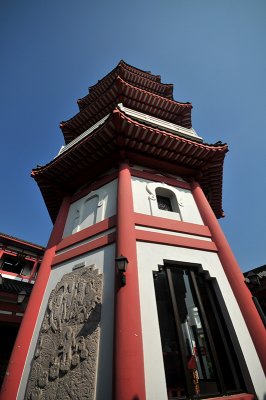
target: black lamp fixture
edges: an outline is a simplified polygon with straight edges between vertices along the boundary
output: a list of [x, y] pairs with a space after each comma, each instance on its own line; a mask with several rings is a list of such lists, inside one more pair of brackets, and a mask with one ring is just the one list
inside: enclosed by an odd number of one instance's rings
[[124, 273], [125, 273], [127, 268], [128, 262], [128, 261], [127, 257], [121, 255], [117, 257], [116, 256], [115, 261], [117, 270], [119, 273], [121, 278], [121, 282], [123, 286], [126, 284], [126, 277]]

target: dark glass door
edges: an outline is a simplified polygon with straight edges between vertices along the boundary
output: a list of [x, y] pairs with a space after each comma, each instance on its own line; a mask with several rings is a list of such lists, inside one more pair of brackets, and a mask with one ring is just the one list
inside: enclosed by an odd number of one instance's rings
[[213, 299], [208, 299], [214, 295], [208, 287], [209, 283], [205, 282], [193, 269], [167, 266], [154, 273], [154, 281], [160, 330], [167, 389], [169, 399], [218, 396], [227, 394], [231, 391], [241, 391], [237, 372], [225, 338], [223, 325], [220, 319], [216, 304]]

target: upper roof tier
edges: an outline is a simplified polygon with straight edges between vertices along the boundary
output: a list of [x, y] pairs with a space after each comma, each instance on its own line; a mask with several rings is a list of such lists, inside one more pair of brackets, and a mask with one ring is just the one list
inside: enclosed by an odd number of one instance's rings
[[165, 84], [161, 83], [161, 77], [153, 75], [149, 72], [145, 72], [126, 64], [122, 59], [117, 66], [108, 74], [96, 84], [89, 88], [89, 94], [82, 98], [78, 100], [78, 104], [80, 109], [81, 110], [85, 108], [100, 95], [104, 93], [114, 82], [118, 76], [127, 82], [141, 89], [149, 91], [166, 98], [173, 100], [173, 84]]
[[63, 121], [60, 126], [67, 144], [92, 126], [116, 107], [118, 103], [123, 103], [125, 107], [157, 117], [169, 122], [180, 125], [186, 128], [191, 128], [191, 111], [192, 107], [191, 103], [182, 103], [173, 100], [173, 85], [169, 84], [162, 84], [160, 81], [160, 76], [153, 75], [149, 72], [142, 71], [125, 63], [124, 61], [120, 61], [118, 66], [96, 84], [89, 89], [89, 94], [78, 101], [80, 112], [67, 121]]

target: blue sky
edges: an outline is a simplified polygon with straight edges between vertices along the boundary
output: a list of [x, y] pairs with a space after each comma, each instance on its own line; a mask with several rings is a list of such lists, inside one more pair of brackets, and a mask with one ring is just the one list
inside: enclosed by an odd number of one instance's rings
[[189, 101], [193, 103], [192, 120], [194, 129], [208, 144], [218, 141], [227, 142], [230, 150], [226, 157], [224, 172], [223, 206], [226, 216], [220, 222], [243, 271], [265, 264], [265, 207], [266, 187], [265, 183], [266, 109], [266, 59], [265, 50], [266, 28], [266, 2], [262, 0], [115, 0], [111, 1], [67, 0], [0, 0], [0, 34], [1, 56], [0, 70], [1, 166], [0, 231], [43, 245], [47, 243], [52, 225], [37, 185], [30, 176], [30, 171], [38, 164], [46, 164], [56, 155], [63, 142], [63, 137], [59, 128], [60, 121], [70, 119], [78, 110], [76, 100], [86, 94], [89, 86], [94, 84], [113, 68], [122, 59], [134, 66], [161, 75], [163, 83], [174, 83], [174, 98], [179, 101]]

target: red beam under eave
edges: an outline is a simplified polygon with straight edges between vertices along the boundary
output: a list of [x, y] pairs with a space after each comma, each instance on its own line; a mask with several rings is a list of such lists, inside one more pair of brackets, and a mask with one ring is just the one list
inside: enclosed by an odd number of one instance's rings
[[177, 163], [165, 161], [151, 156], [138, 154], [130, 151], [126, 152], [128, 158], [129, 158], [130, 162], [140, 165], [167, 172], [184, 177], [192, 177], [196, 175], [197, 175], [198, 171], [192, 168], [182, 166]]
[[92, 191], [96, 190], [101, 187], [117, 178], [118, 175], [117, 172], [113, 172], [113, 173], [106, 175], [100, 178], [96, 181], [88, 185], [83, 189], [79, 191], [71, 198], [71, 203], [87, 195]]
[[169, 177], [164, 176], [162, 175], [158, 175], [159, 171], [156, 172], [142, 171], [131, 168], [131, 175], [137, 177], [150, 180], [154, 182], [158, 182], [168, 184], [172, 186], [190, 190], [190, 184], [186, 182], [182, 181]]

